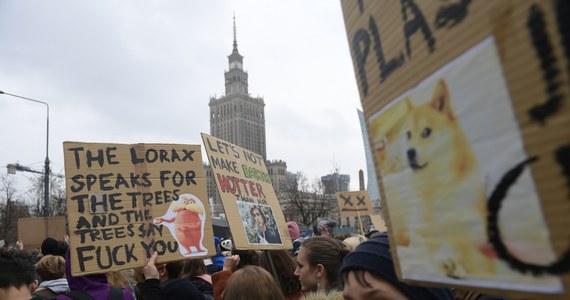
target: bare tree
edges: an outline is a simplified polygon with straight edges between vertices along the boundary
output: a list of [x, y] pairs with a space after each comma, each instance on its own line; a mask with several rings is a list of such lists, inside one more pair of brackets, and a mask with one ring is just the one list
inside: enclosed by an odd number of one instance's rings
[[282, 205], [283, 212], [287, 219], [295, 221], [302, 225], [310, 227], [316, 221], [320, 218], [336, 218], [338, 208], [335, 200], [325, 196], [323, 185], [319, 178], [314, 178], [311, 183], [306, 175], [299, 171], [296, 175], [296, 180], [292, 182], [287, 187], [287, 197], [282, 201]]
[[15, 179], [4, 175], [0, 175], [0, 239], [4, 239], [6, 243], [14, 243], [17, 239], [17, 222], [19, 218], [28, 217], [30, 216], [29, 207], [25, 204], [17, 193]]
[[[65, 215], [67, 211], [66, 204], [66, 197], [65, 188], [63, 184], [63, 179], [55, 176], [50, 176], [50, 193], [48, 203], [48, 216], [60, 216]], [[31, 211], [32, 216], [38, 217], [43, 216], [44, 198], [44, 183], [43, 176], [34, 176], [29, 178], [30, 183], [30, 187], [27, 192], [29, 199], [32, 204]]]

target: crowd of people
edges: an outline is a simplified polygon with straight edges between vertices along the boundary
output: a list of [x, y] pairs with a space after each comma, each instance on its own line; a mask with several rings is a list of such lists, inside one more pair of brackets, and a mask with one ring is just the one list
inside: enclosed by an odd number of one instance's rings
[[[309, 237], [301, 236], [298, 225], [292, 221], [287, 223], [293, 247], [289, 250], [236, 250], [229, 239], [224, 241], [216, 238], [216, 255], [208, 259], [194, 259], [158, 264], [156, 251], [143, 268], [71, 277], [70, 254], [66, 242], [48, 238], [42, 243], [41, 251], [36, 253], [19, 249], [0, 248], [0, 300], [88, 299], [105, 300], [109, 299], [142, 300], [214, 299], [219, 300], [273, 299], [302, 300], [337, 299], [462, 299], [457, 292], [450, 289], [407, 285], [397, 279], [387, 234], [375, 231], [369, 233], [365, 236], [353, 235], [342, 239], [334, 236], [336, 225], [334, 221], [320, 220], [313, 226], [313, 235]], [[477, 293], [471, 293], [468, 299], [484, 299]]]

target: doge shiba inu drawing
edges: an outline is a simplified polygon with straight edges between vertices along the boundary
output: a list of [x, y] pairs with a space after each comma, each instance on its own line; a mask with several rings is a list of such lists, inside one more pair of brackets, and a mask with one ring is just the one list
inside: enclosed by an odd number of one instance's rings
[[409, 110], [400, 132], [404, 135], [404, 156], [410, 169], [409, 181], [418, 198], [414, 214], [410, 217], [410, 248], [422, 257], [429, 257], [433, 265], [447, 276], [453, 278], [464, 278], [471, 275], [482, 276], [495, 274], [496, 259], [486, 251], [486, 203], [483, 185], [481, 181], [476, 158], [451, 105], [450, 93], [444, 80], [440, 79], [437, 83], [431, 101], [415, 106], [410, 98], [405, 99]]

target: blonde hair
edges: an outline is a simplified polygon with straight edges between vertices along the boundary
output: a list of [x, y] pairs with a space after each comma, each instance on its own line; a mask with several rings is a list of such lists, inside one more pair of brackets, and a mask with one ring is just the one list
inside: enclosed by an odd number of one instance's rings
[[351, 251], [352, 251], [361, 243], [367, 240], [365, 236], [361, 235], [358, 234], [358, 235], [351, 236], [343, 240], [343, 242], [347, 245], [350, 250]]
[[131, 283], [134, 279], [134, 273], [132, 269], [128, 269], [130, 270], [125, 270], [111, 271], [107, 272], [107, 280], [110, 286], [116, 288], [126, 288], [130, 290], [132, 287]]
[[65, 259], [60, 256], [49, 255], [45, 255], [37, 262], [36, 267], [36, 271], [40, 278], [45, 281], [48, 280], [53, 280], [63, 278], [65, 277]]
[[231, 275], [227, 283], [222, 296], [222, 300], [243, 300], [256, 299], [279, 300], [285, 300], [284, 296], [279, 287], [269, 272], [260, 267], [250, 265], [240, 269]]

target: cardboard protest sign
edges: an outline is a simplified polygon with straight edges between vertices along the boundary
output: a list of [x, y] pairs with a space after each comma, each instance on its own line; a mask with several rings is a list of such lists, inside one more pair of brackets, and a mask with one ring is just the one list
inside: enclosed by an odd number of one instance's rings
[[292, 245], [284, 217], [267, 171], [264, 159], [259, 155], [250, 151], [215, 137], [202, 133], [202, 137], [208, 158], [212, 169], [228, 222], [234, 243], [237, 249], [291, 249]]
[[349, 217], [353, 217], [370, 215], [373, 211], [371, 202], [367, 191], [355, 191], [351, 192], [337, 192], [336, 196], [339, 207], [340, 215], [341, 218]]
[[371, 222], [376, 230], [383, 232], [387, 231], [387, 228], [385, 224], [384, 218], [380, 215], [375, 214], [371, 214], [370, 217]]
[[543, 294], [552, 298], [567, 299], [570, 295], [565, 288], [570, 284], [569, 235], [570, 222], [568, 218], [570, 186], [570, 122], [569, 71], [570, 27], [565, 20], [570, 11], [566, 1], [449, 1], [404, 0], [400, 1], [343, 1], [342, 6], [350, 49], [374, 157], [379, 184], [398, 276], [408, 282], [470, 287], [496, 294], [514, 295]]
[[179, 260], [185, 258], [210, 256], [215, 254], [210, 210], [207, 200], [206, 186], [200, 145], [159, 144], [115, 144], [64, 142], [64, 151], [66, 175], [68, 220], [70, 236], [72, 275], [80, 275], [143, 266], [154, 251], [158, 252], [160, 262]]
[[52, 217], [19, 218], [17, 226], [18, 228], [18, 238], [23, 244], [25, 249], [39, 249], [44, 240], [49, 237], [59, 240], [63, 240], [66, 234], [66, 223], [65, 216], [55, 216]]

